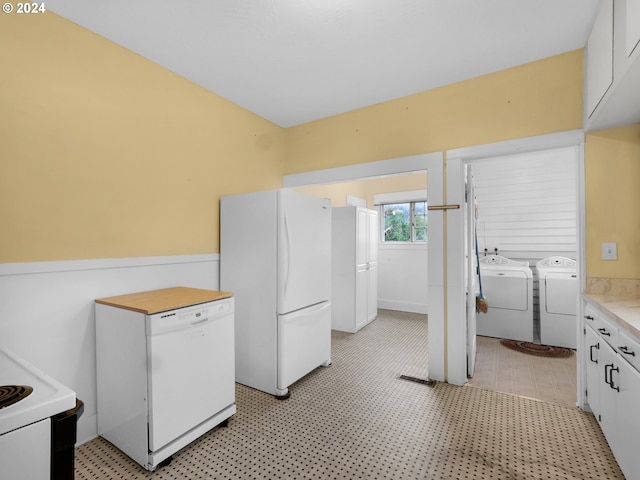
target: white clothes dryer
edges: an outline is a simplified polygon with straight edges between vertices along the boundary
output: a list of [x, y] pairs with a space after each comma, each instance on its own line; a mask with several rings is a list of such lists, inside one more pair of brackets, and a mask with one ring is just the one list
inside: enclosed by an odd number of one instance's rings
[[479, 263], [483, 294], [488, 304], [488, 312], [477, 314], [477, 334], [487, 336], [499, 338], [533, 342], [533, 273], [527, 261], [515, 261], [499, 255], [490, 255], [480, 258]]
[[575, 349], [577, 344], [577, 319], [578, 285], [576, 269], [576, 261], [562, 256], [551, 256], [538, 261], [536, 265], [539, 281], [540, 311], [540, 340], [541, 344]]

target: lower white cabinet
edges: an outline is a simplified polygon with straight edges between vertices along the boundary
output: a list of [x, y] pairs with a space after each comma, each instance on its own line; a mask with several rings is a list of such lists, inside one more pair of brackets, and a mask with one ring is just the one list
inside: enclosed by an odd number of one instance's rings
[[586, 381], [587, 401], [592, 412], [600, 423], [601, 420], [600, 399], [600, 384], [603, 380], [600, 372], [602, 361], [600, 353], [601, 345], [601, 339], [590, 326], [585, 327], [585, 350], [586, 356], [585, 363]]
[[619, 330], [603, 315], [595, 312], [587, 307], [584, 332], [585, 336], [585, 364], [587, 400], [592, 411], [595, 415], [621, 469], [627, 478], [640, 478], [640, 457], [637, 452], [637, 447], [640, 443], [640, 412], [638, 408], [640, 401], [640, 373], [627, 359], [637, 360], [640, 350], [640, 344]]
[[640, 397], [640, 373], [618, 355], [610, 371], [610, 375], [616, 398], [615, 406], [617, 411], [614, 436], [615, 440], [615, 456], [622, 470], [628, 479], [639, 478], [640, 461], [638, 457], [638, 447], [640, 443], [640, 415], [638, 408]]

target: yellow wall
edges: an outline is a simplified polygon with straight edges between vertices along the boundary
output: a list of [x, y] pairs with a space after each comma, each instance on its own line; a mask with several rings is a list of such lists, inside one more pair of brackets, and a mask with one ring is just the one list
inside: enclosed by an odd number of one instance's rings
[[347, 206], [347, 195], [351, 195], [360, 198], [365, 198], [365, 181], [354, 181], [352, 182], [343, 182], [339, 183], [313, 186], [295, 188], [296, 191], [321, 198], [327, 198], [331, 200], [331, 205], [335, 207]]
[[[586, 238], [587, 277], [636, 279], [640, 277], [640, 124], [587, 133], [585, 143]], [[601, 246], [602, 242], [617, 242], [618, 261], [602, 261], [601, 256]]]
[[470, 146], [582, 128], [582, 49], [435, 89], [294, 127], [286, 130], [285, 174], [291, 174]]
[[[0, 15], [0, 262], [13, 262], [204, 253], [219, 252], [218, 203], [220, 195], [281, 187], [284, 175], [582, 128], [582, 50], [572, 52], [284, 130], [206, 90], [50, 12], [38, 16]], [[586, 143], [587, 249], [588, 276], [640, 278], [639, 220], [640, 138], [638, 125], [588, 134]], [[336, 198], [344, 199], [347, 193], [370, 199], [373, 192], [364, 183], [334, 186]], [[619, 262], [603, 262], [598, 258], [602, 241], [618, 241]]]
[[284, 130], [210, 92], [48, 11], [45, 15], [0, 15], [0, 262], [11, 262], [207, 253], [219, 252], [219, 196], [226, 194], [282, 187], [284, 144]]
[[367, 200], [367, 208], [374, 208], [374, 195], [377, 194], [421, 190], [426, 190], [427, 184], [426, 173], [412, 173], [412, 174], [388, 176], [380, 178], [368, 179], [357, 181], [297, 188], [295, 189], [300, 192], [319, 197], [331, 199], [332, 206], [346, 206], [347, 194]]

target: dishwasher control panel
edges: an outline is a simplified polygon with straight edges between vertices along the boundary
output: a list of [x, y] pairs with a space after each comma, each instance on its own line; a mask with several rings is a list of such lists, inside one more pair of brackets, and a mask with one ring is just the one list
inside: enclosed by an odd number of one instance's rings
[[181, 329], [189, 328], [191, 326], [202, 324], [210, 320], [233, 314], [234, 310], [234, 302], [233, 298], [225, 298], [225, 299], [159, 313], [147, 316], [147, 326], [146, 324], [147, 335], [153, 335]]

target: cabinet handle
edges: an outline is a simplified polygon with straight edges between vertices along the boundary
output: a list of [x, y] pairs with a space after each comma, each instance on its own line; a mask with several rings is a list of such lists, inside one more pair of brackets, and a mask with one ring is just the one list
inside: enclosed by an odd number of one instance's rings
[[590, 346], [590, 361], [597, 364], [598, 362], [597, 357], [594, 361], [593, 354], [593, 349], [599, 350], [599, 343]]
[[585, 315], [584, 317], [585, 319], [593, 321], [594, 319], [594, 317], [590, 315]]
[[620, 352], [626, 355], [635, 356], [635, 352], [631, 350], [629, 350], [627, 346], [619, 346], [618, 348]]
[[613, 363], [611, 364], [605, 364], [604, 369], [604, 379], [605, 383], [609, 385], [611, 388], [611, 380], [610, 382], [609, 377], [608, 370], [612, 368], [613, 368]]
[[620, 391], [619, 386], [614, 386], [613, 377], [613, 373], [614, 371], [619, 372], [619, 368], [617, 367], [613, 367], [612, 365], [612, 368], [610, 370], [610, 387], [618, 392]]
[[612, 335], [604, 328], [598, 328], [598, 332], [599, 332], [603, 335], [608, 336]]
[[610, 388], [615, 390], [619, 392], [619, 388], [618, 386], [614, 386], [613, 379], [613, 371], [618, 371], [619, 373], [619, 368], [615, 367], [613, 363], [609, 364], [606, 364], [605, 367], [604, 371], [605, 375], [605, 383], [607, 383], [610, 387]]

